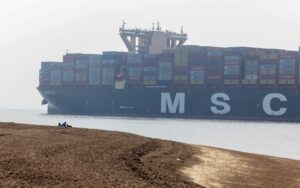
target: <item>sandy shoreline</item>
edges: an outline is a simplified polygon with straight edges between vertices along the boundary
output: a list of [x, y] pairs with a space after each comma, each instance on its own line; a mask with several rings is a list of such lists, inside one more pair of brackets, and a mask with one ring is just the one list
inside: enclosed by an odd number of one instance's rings
[[10, 123], [0, 123], [0, 187], [17, 187], [21, 186], [28, 187], [38, 186], [75, 187], [195, 187], [246, 187], [300, 187], [300, 161], [245, 153], [208, 147], [189, 145], [175, 142], [152, 139], [125, 133], [73, 128], [67, 129], [55, 127], [25, 125]]

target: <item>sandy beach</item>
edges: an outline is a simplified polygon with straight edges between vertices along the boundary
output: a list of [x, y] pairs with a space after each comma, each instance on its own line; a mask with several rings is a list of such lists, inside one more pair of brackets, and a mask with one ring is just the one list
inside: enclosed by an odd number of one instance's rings
[[125, 133], [84, 129], [51, 127], [10, 123], [0, 123], [0, 187], [118, 187], [300, 187], [300, 161], [252, 154], [209, 147], [191, 145], [168, 141], [147, 138]]

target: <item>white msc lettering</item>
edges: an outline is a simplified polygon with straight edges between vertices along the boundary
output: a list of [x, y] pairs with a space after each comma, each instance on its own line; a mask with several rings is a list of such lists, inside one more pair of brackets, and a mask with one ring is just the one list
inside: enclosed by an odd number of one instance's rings
[[184, 114], [185, 112], [185, 93], [176, 93], [175, 98], [173, 103], [171, 97], [170, 93], [162, 93], [161, 96], [161, 113], [167, 113], [167, 108], [169, 112], [169, 113], [173, 114], [177, 113], [177, 109], [179, 108], [179, 112], [180, 114]]
[[263, 109], [265, 113], [271, 116], [280, 116], [284, 115], [287, 111], [287, 108], [281, 108], [278, 110], [277, 111], [272, 109], [271, 104], [272, 100], [277, 98], [278, 99], [282, 102], [286, 102], [287, 100], [286, 96], [282, 95], [284, 94], [276, 93], [273, 93], [266, 95], [264, 99], [263, 100]]
[[[211, 106], [210, 108], [211, 110], [214, 114], [218, 114], [222, 115], [226, 114], [230, 112], [231, 108], [227, 103], [223, 102], [224, 101], [229, 101], [230, 101], [230, 97], [227, 94], [223, 93], [217, 93], [213, 95], [212, 94], [211, 101], [214, 105], [217, 105], [215, 106]], [[216, 107], [217, 106], [222, 107], [222, 109], [219, 109]], [[218, 100], [220, 97], [223, 101], [221, 101]]]

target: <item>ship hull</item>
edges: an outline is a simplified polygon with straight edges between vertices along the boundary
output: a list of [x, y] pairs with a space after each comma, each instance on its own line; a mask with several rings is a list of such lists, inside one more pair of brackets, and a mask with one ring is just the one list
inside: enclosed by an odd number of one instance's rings
[[300, 94], [298, 89], [290, 88], [263, 89], [245, 88], [230, 88], [226, 89], [200, 88], [184, 89], [156, 88], [126, 89], [121, 90], [111, 89], [78, 89], [74, 88], [50, 89], [37, 88], [43, 97], [50, 105], [55, 108], [57, 113], [64, 114], [96, 115], [103, 116], [126, 116], [149, 117], [186, 118], [221, 119], [246, 120], [292, 121], [300, 122]]

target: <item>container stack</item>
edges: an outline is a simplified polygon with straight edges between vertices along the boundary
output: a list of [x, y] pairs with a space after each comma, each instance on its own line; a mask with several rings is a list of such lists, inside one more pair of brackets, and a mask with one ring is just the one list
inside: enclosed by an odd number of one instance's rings
[[[80, 84], [80, 80], [76, 81], [76, 77], [78, 77], [80, 76], [75, 74], [77, 74], [76, 70], [80, 74], [80, 70], [76, 68], [75, 63], [76, 65], [76, 61], [85, 60], [87, 59], [87, 56], [85, 54], [76, 53], [72, 54], [67, 54], [63, 56], [63, 69], [62, 73], [63, 81], [62, 79], [63, 85], [70, 86], [74, 86], [78, 81]], [[82, 82], [81, 84], [83, 84]]]
[[224, 84], [227, 85], [231, 85], [236, 86], [240, 84], [241, 76], [241, 68], [242, 58], [239, 53], [235, 52], [227, 52], [225, 56], [224, 57]]
[[158, 63], [158, 55], [152, 54], [154, 55], [144, 55], [143, 58], [143, 85], [146, 86], [153, 86], [157, 85], [157, 81]]
[[64, 62], [63, 65], [63, 85], [73, 85], [74, 83], [75, 67], [73, 62]]
[[126, 54], [122, 52], [103, 52], [102, 61], [101, 73], [102, 79], [102, 83], [101, 83], [103, 87], [107, 87], [110, 88], [114, 86], [115, 84], [115, 76], [119, 73], [121, 72], [121, 67], [126, 64]]
[[170, 53], [164, 53], [159, 55], [158, 75], [158, 84], [161, 86], [169, 86], [172, 84], [173, 70], [174, 58], [174, 54]]
[[190, 75], [190, 85], [193, 86], [201, 86], [205, 85], [206, 67], [207, 61], [207, 57], [206, 53], [202, 52], [198, 52], [200, 53], [192, 53], [189, 55]]
[[279, 54], [279, 85], [295, 85], [296, 83], [297, 77], [296, 79], [297, 71], [296, 67], [297, 67], [298, 54], [294, 52], [284, 52]]
[[188, 59], [190, 50], [187, 48], [185, 48], [181, 47], [174, 51], [174, 85], [179, 86], [188, 86], [189, 82], [189, 64]]
[[142, 65], [143, 67], [142, 60], [142, 56], [139, 54], [128, 54], [127, 57], [127, 82], [128, 86], [133, 87], [137, 87], [141, 86], [142, 82]]
[[208, 62], [206, 68], [207, 74], [206, 83], [209, 85], [223, 85], [224, 82], [223, 81], [224, 63], [223, 52], [224, 51], [216, 49], [214, 50], [208, 50], [207, 52]]
[[259, 61], [259, 73], [260, 85], [275, 85], [277, 84], [278, 70], [278, 54], [275, 52], [267, 50], [265, 50], [258, 53]]
[[100, 55], [89, 55], [89, 68], [88, 85], [91, 86], [100, 86], [101, 84], [101, 64], [102, 56]]
[[82, 57], [82, 58], [75, 61], [75, 85], [78, 86], [87, 86], [88, 82], [88, 67], [89, 61], [88, 56], [84, 56], [86, 57]]
[[54, 68], [56, 69], [50, 71], [50, 86], [61, 86], [62, 84], [62, 63], [57, 63], [57, 68]]
[[252, 85], [256, 85], [258, 82], [258, 60], [256, 56], [247, 56], [244, 61], [244, 76], [242, 82], [243, 85], [247, 85], [251, 86]]
[[204, 47], [191, 45], [169, 50], [165, 50], [162, 54], [135, 54], [124, 52], [103, 52], [103, 55], [97, 54], [83, 54], [77, 53], [63, 55], [63, 63], [57, 62], [42, 62], [39, 77], [40, 87], [61, 87], [62, 84], [66, 88], [70, 87], [111, 88], [119, 89], [130, 88], [136, 88], [157, 86], [182, 88], [187, 87], [203, 87], [207, 86], [218, 87], [237, 87], [242, 85], [246, 87], [250, 86], [257, 87], [296, 87], [300, 82], [300, 66], [299, 62], [300, 52], [288, 51], [273, 49], [251, 48], [241, 47], [223, 48], [204, 46]]
[[61, 85], [61, 81], [62, 63], [60, 62], [42, 62], [41, 64], [41, 68], [39, 74], [39, 80], [40, 86], [44, 87], [45, 86], [59, 86]]

